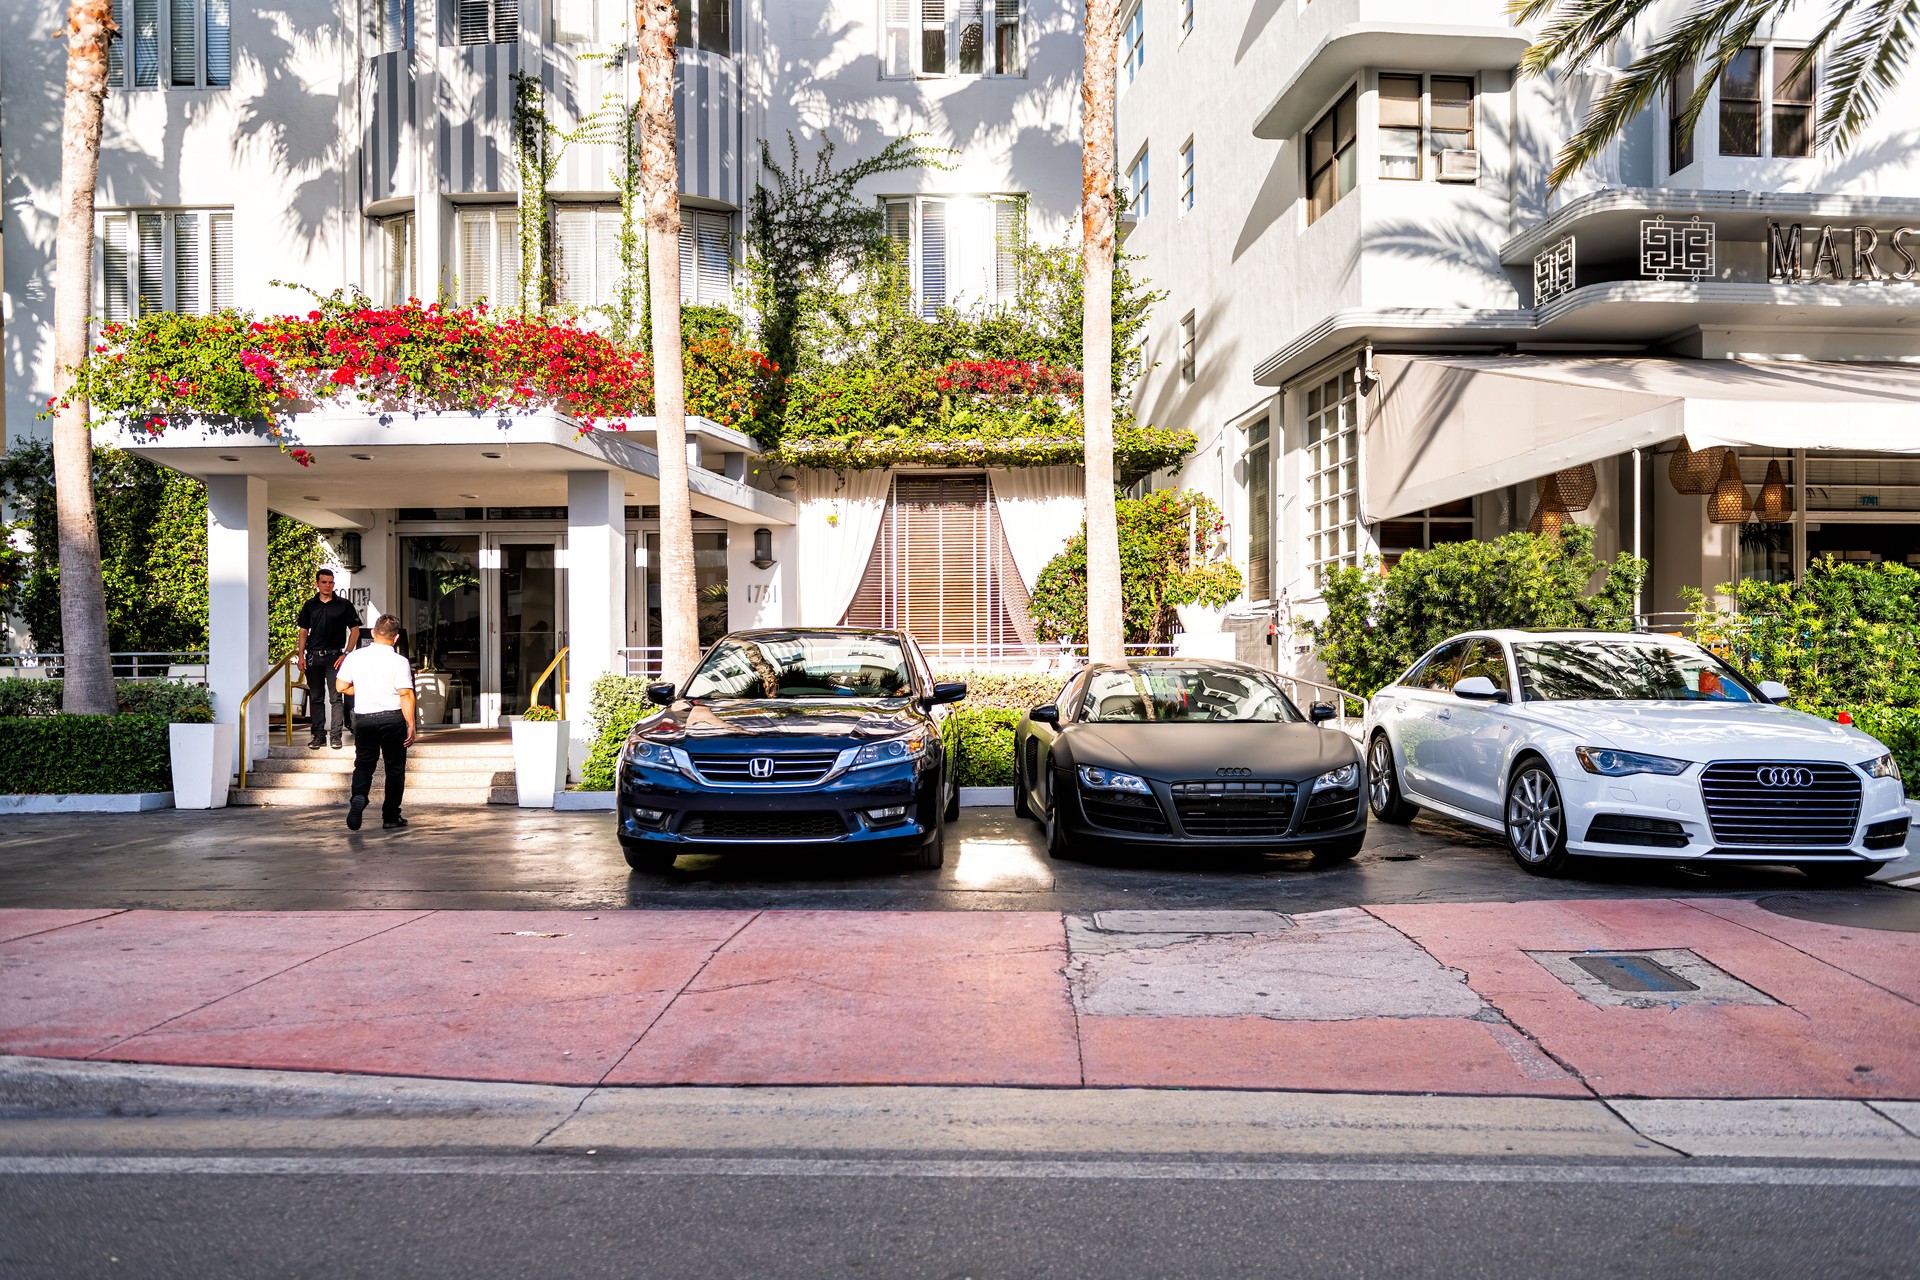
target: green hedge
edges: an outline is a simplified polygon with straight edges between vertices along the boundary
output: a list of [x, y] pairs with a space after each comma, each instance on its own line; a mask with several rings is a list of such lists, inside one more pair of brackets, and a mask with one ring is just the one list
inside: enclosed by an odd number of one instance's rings
[[1066, 675], [1049, 671], [1015, 670], [974, 671], [957, 670], [937, 673], [934, 678], [939, 682], [962, 682], [968, 685], [968, 696], [959, 706], [966, 708], [998, 708], [1024, 711], [1034, 706], [1051, 702], [1065, 682]]
[[[1899, 765], [1907, 795], [1920, 798], [1920, 709], [1865, 705], [1847, 707], [1855, 727], [1884, 743], [1892, 753]], [[1805, 706], [1795, 703], [1796, 708], [1829, 720], [1836, 719], [1840, 709]]]
[[[115, 681], [117, 708], [123, 713], [160, 716], [175, 722], [208, 723], [213, 718], [210, 692], [203, 685], [175, 680], [123, 680]], [[51, 717], [61, 714], [64, 681], [57, 679], [27, 679], [0, 677], [0, 717]]]
[[1022, 714], [1021, 710], [993, 707], [970, 708], [963, 704], [954, 712], [960, 728], [961, 750], [960, 785], [968, 787], [1011, 786], [1014, 780], [1014, 730]]
[[168, 716], [154, 714], [125, 714], [111, 717], [56, 715], [0, 718], [0, 794], [125, 793], [165, 791], [172, 789]]
[[582, 768], [578, 789], [585, 791], [608, 791], [617, 789], [617, 769], [619, 755], [634, 724], [648, 715], [653, 709], [646, 696], [647, 679], [605, 674], [592, 685], [589, 716], [594, 733], [594, 743], [588, 759]]

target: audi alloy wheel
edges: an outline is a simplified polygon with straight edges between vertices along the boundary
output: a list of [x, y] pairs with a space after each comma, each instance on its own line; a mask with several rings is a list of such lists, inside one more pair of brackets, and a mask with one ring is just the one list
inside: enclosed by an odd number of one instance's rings
[[1522, 764], [1514, 774], [1508, 792], [1505, 809], [1505, 827], [1510, 852], [1522, 868], [1532, 874], [1543, 876], [1558, 876], [1565, 872], [1571, 859], [1566, 849], [1567, 831], [1566, 811], [1557, 782], [1549, 769], [1537, 758]]

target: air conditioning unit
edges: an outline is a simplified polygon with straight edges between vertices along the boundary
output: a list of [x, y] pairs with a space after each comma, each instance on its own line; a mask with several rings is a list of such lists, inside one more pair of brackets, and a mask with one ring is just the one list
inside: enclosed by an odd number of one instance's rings
[[1480, 157], [1477, 150], [1468, 149], [1438, 151], [1438, 167], [1437, 180], [1444, 182], [1477, 182], [1480, 174]]

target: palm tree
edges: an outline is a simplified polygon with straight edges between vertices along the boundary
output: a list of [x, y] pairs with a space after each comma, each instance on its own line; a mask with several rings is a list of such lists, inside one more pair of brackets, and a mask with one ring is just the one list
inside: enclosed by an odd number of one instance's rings
[[[1592, 161], [1639, 114], [1692, 71], [1695, 82], [1678, 127], [1689, 135], [1726, 66], [1762, 33], [1800, 4], [1800, 0], [1714, 0], [1693, 5], [1624, 69], [1624, 74], [1600, 98], [1584, 123], [1559, 154], [1549, 182], [1556, 187]], [[1818, 145], [1844, 149], [1876, 113], [1884, 95], [1898, 83], [1920, 25], [1920, 0], [1831, 0], [1825, 21], [1788, 72], [1798, 77], [1819, 61], [1825, 65], [1819, 90]], [[1538, 39], [1522, 58], [1521, 73], [1539, 75], [1554, 66], [1573, 67], [1592, 59], [1610, 64], [1616, 44], [1668, 0], [1510, 0], [1509, 12], [1517, 23], [1547, 20]]]
[[676, 681], [690, 675], [699, 657], [698, 620], [686, 435], [685, 387], [682, 355], [679, 262], [680, 219], [673, 89], [677, 16], [675, 0], [634, 0], [639, 80], [640, 172], [645, 225], [655, 397], [656, 438], [658, 454], [661, 564], [662, 676]]
[[1091, 662], [1119, 662], [1123, 656], [1122, 604], [1113, 455], [1112, 310], [1115, 254], [1114, 131], [1118, 0], [1087, 0], [1083, 39], [1082, 129], [1082, 330], [1084, 465], [1087, 524], [1087, 583], [1088, 655]]
[[93, 453], [87, 401], [68, 397], [76, 370], [87, 358], [95, 211], [103, 103], [108, 89], [108, 46], [116, 31], [110, 0], [71, 0], [68, 7], [68, 56], [62, 127], [61, 211], [55, 257], [55, 394], [64, 402], [55, 415], [53, 433], [64, 666], [63, 710], [68, 713], [110, 715], [116, 711], [92, 476]]

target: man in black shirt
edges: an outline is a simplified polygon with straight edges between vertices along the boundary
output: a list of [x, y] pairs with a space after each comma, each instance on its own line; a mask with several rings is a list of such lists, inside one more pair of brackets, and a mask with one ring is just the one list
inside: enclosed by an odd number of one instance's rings
[[333, 571], [322, 568], [316, 576], [316, 595], [303, 606], [297, 618], [298, 635], [295, 662], [307, 681], [312, 750], [330, 744], [335, 749], [343, 748], [345, 731], [343, 698], [335, 683], [335, 672], [346, 653], [356, 648], [363, 621], [350, 601], [335, 594]]

